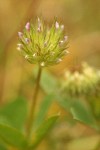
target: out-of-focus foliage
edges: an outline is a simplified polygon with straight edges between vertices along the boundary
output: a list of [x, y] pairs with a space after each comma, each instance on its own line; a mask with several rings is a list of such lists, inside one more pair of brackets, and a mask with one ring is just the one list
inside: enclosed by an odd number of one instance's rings
[[23, 134], [14, 128], [11, 127], [7, 125], [0, 124], [0, 138], [2, 141], [8, 145], [11, 145], [16, 147], [23, 148], [24, 147], [25, 149], [27, 142], [26, 144], [26, 140]]
[[100, 70], [97, 70], [85, 63], [83, 63], [83, 64], [76, 68], [74, 68], [71, 70], [69, 70], [65, 71], [64, 75], [64, 79], [62, 81], [60, 87], [61, 85], [61, 90], [64, 95], [69, 95], [74, 97], [81, 96], [91, 96], [98, 95], [99, 97], [100, 87]]
[[[46, 116], [46, 112], [47, 112], [50, 106], [49, 104], [53, 101], [52, 100], [53, 96], [51, 95], [47, 96], [41, 105], [47, 109], [42, 110], [41, 106], [37, 116], [36, 117], [35, 122], [33, 126], [33, 133], [32, 137], [34, 136], [35, 139], [31, 141], [27, 141], [30, 140], [25, 137], [25, 131], [24, 127], [26, 123], [27, 119], [27, 109], [26, 109], [28, 105], [26, 105], [26, 102], [28, 102], [23, 100], [25, 99], [18, 98], [16, 101], [12, 102], [11, 102], [2, 108], [0, 114], [0, 143], [7, 146], [16, 147], [23, 149], [27, 147], [27, 149], [31, 149], [30, 150], [37, 147], [53, 126], [58, 118], [59, 118], [59, 114], [56, 115], [48, 118], [48, 119], [45, 120]], [[21, 128], [21, 131], [17, 130]]]
[[28, 109], [27, 111], [27, 102], [25, 98], [22, 98], [20, 97], [18, 98], [12, 102], [12, 101], [7, 104], [3, 107], [1, 108], [0, 113], [0, 122], [2, 123], [6, 123], [18, 129], [21, 129], [22, 130], [26, 121]]

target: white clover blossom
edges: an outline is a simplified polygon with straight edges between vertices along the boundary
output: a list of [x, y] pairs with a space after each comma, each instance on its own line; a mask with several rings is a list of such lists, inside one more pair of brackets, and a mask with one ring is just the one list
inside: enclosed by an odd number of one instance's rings
[[100, 71], [95, 69], [92, 67], [91, 67], [85, 63], [83, 63], [81, 67], [81, 71], [75, 70], [77, 71], [73, 71], [75, 72], [69, 70], [65, 71], [64, 78], [62, 82], [61, 83], [61, 90], [63, 94], [74, 95], [72, 96], [82, 95], [86, 95], [84, 96], [91, 94], [95, 94], [96, 92], [100, 92]]
[[31, 63], [33, 64], [37, 64], [36, 63], [43, 67], [57, 64], [61, 62], [64, 55], [68, 54], [67, 48], [68, 40], [68, 36], [65, 36], [64, 33], [63, 28], [64, 30], [64, 25], [60, 25], [56, 20], [51, 27], [50, 29], [48, 26], [45, 26], [43, 21], [39, 18], [38, 17], [36, 24], [33, 24], [29, 22], [27, 22], [23, 31], [22, 32], [18, 32], [19, 40], [19, 44], [18, 42], [17, 48], [21, 53], [24, 57], [26, 59]]

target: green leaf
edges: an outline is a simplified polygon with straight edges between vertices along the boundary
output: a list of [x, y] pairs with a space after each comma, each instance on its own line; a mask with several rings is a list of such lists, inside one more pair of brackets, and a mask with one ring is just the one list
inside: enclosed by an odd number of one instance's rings
[[[43, 70], [40, 83], [41, 88], [45, 91], [44, 92], [48, 93], [46, 94], [54, 93], [57, 88], [57, 80], [56, 79], [49, 71]], [[35, 77], [36, 76], [37, 68], [35, 68], [33, 74], [34, 72]], [[48, 85], [49, 85], [49, 86], [48, 87]]]
[[81, 102], [77, 100], [76, 103], [75, 101], [73, 105], [70, 109], [70, 110], [72, 114], [74, 119], [84, 123], [87, 125], [88, 125], [93, 128], [98, 129], [97, 126], [94, 116], [93, 117], [92, 113], [89, 108], [86, 108]]
[[66, 110], [70, 112], [70, 109], [73, 104], [73, 100], [69, 97], [65, 98], [67, 97], [62, 97], [58, 95], [56, 96], [56, 100], [60, 105], [61, 106]]
[[[50, 93], [55, 92], [56, 88], [57, 82], [53, 75], [52, 76], [49, 72], [45, 71], [44, 71], [42, 75], [41, 82], [40, 81], [41, 86], [46, 93]], [[49, 86], [48, 87], [48, 85], [49, 85]]]
[[3, 145], [0, 144], [0, 150], [7, 150], [7, 148]]
[[37, 114], [34, 124], [34, 128], [37, 129], [43, 122], [45, 118], [49, 108], [50, 108], [51, 105], [54, 99], [54, 96], [50, 94], [51, 95], [46, 96], [43, 100], [41, 104], [40, 103], [39, 112]]
[[60, 115], [56, 115], [54, 116], [53, 116], [47, 119], [37, 130], [35, 134], [35, 141], [32, 142], [34, 143], [30, 146], [29, 150], [30, 148], [30, 150], [36, 148], [38, 145], [43, 139], [54, 125], [57, 120], [59, 116]]
[[92, 113], [89, 107], [86, 107], [83, 102], [79, 99], [68, 97], [67, 98], [63, 97], [61, 99], [60, 95], [59, 98], [57, 95], [57, 100], [60, 105], [61, 106], [72, 115], [73, 119], [74, 119], [83, 123], [90, 126], [91, 127], [97, 129], [95, 130], [99, 130], [98, 126], [97, 126], [95, 118]]
[[17, 147], [21, 148], [26, 147], [27, 142], [23, 134], [16, 129], [8, 126], [6, 125], [0, 124], [0, 139], [6, 144]]
[[27, 100], [21, 97], [19, 97], [15, 100], [10, 102], [1, 108], [0, 109], [0, 122], [3, 123], [7, 122], [8, 125], [9, 123], [9, 125], [14, 127], [18, 129], [22, 129], [25, 123], [27, 115]]

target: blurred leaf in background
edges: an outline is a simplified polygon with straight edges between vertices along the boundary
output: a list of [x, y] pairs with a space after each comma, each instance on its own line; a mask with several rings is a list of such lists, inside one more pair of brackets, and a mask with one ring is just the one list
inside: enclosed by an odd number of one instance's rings
[[0, 122], [3, 123], [7, 123], [12, 126], [18, 129], [24, 130], [23, 129], [23, 128], [25, 124], [27, 116], [27, 111], [28, 113], [27, 106], [28, 108], [27, 101], [24, 97], [18, 97], [18, 98], [12, 101], [7, 104], [6, 104], [1, 108], [0, 109]]
[[25, 148], [27, 144], [27, 142], [23, 134], [14, 128], [11, 127], [7, 125], [0, 124], [0, 138], [5, 144], [6, 145], [15, 146], [16, 147], [23, 148], [24, 147]]

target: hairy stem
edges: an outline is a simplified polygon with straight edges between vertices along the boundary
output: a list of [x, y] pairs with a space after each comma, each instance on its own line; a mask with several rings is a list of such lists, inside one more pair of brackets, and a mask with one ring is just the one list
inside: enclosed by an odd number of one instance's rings
[[36, 104], [38, 94], [39, 90], [39, 86], [41, 75], [42, 68], [40, 66], [38, 72], [38, 73], [36, 81], [36, 85], [34, 91], [32, 102], [29, 114], [29, 117], [27, 123], [26, 130], [26, 134], [27, 138], [29, 138], [31, 134], [32, 124], [33, 126], [34, 115]]

